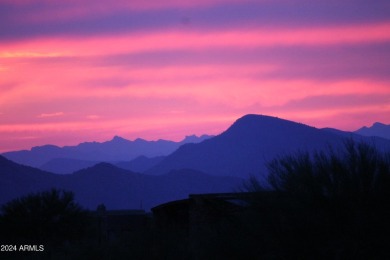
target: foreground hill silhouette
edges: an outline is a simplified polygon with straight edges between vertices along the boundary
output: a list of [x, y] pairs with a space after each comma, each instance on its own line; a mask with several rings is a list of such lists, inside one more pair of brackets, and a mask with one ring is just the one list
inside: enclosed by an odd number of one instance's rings
[[0, 205], [5, 203], [11, 200], [28, 194], [32, 192], [36, 192], [48, 190], [55, 188], [72, 191], [75, 195], [75, 200], [84, 207], [91, 209], [96, 209], [97, 205], [104, 203], [108, 209], [120, 209], [129, 208], [138, 209], [142, 208], [148, 210], [152, 207], [168, 201], [187, 198], [190, 193], [228, 192], [232, 191], [243, 182], [241, 178], [221, 177], [212, 176], [193, 170], [185, 170], [173, 171], [167, 174], [159, 176], [150, 176], [131, 172], [117, 167], [108, 163], [100, 163], [92, 167], [67, 175], [60, 175], [42, 171], [32, 167], [20, 165], [0, 156]]
[[[91, 167], [101, 162], [98, 161], [89, 161], [67, 158], [55, 158], [44, 164], [39, 167], [39, 169], [50, 172], [60, 174], [69, 174], [77, 171], [83, 169]], [[141, 155], [130, 161], [125, 161], [115, 162], [111, 163], [118, 167], [135, 172], [144, 172], [158, 163], [163, 160], [165, 156], [161, 156], [151, 157], [151, 158]]]
[[390, 147], [390, 142], [373, 138], [366, 138], [352, 133], [342, 132], [343, 134], [338, 133], [324, 129], [319, 129], [295, 122], [268, 116], [258, 115], [246, 115], [236, 121], [233, 125], [220, 135], [197, 144], [188, 144], [184, 145], [167, 157], [160, 163], [150, 169], [147, 173], [156, 175], [165, 173], [171, 170], [176, 169], [188, 168], [219, 176], [235, 176], [246, 177], [261, 172], [266, 173], [265, 163], [277, 156], [293, 153], [300, 150], [311, 152], [317, 150], [321, 150], [329, 146], [338, 147], [347, 138], [352, 138], [360, 140], [365, 140], [389, 147]]
[[48, 189], [54, 184], [56, 185], [61, 182], [62, 179], [59, 176], [30, 167], [18, 164], [11, 161], [0, 155], [0, 205], [12, 199], [28, 193]]

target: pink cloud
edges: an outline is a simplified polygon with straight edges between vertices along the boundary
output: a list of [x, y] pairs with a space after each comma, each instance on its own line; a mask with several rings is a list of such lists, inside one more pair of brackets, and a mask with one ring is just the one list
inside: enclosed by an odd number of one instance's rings
[[[64, 21], [75, 19], [111, 15], [117, 12], [130, 11], [152, 11], [176, 8], [187, 9], [197, 7], [208, 7], [220, 4], [251, 2], [252, 1], [234, 0], [204, 0], [192, 1], [170, 0], [163, 1], [153, 0], [146, 1], [138, 0], [129, 1], [125, 0], [110, 1], [106, 0], [101, 1], [87, 0], [80, 1], [74, 0], [69, 0], [60, 2], [56, 1], [44, 0], [37, 1], [33, 0], [3, 0], [3, 3], [6, 3], [14, 5], [19, 8], [24, 6], [25, 10], [22, 17], [20, 16], [11, 17], [15, 23], [19, 23], [20, 21], [32, 23], [37, 23], [63, 20]], [[37, 4], [38, 1], [40, 5], [40, 9], [34, 8], [30, 11], [29, 7]]]
[[62, 116], [65, 114], [62, 112], [56, 112], [54, 113], [43, 113], [37, 116], [39, 118], [44, 118], [57, 117]]
[[[21, 140], [29, 136], [35, 141], [40, 140], [41, 144], [49, 142], [44, 135], [50, 135], [53, 141], [57, 135], [62, 143], [85, 141], [93, 131], [93, 140], [107, 140], [117, 134], [130, 138], [142, 137], [148, 139], [164, 138], [178, 140], [189, 134], [217, 134], [225, 129], [237, 118], [246, 113], [260, 113], [273, 115], [321, 127], [330, 126], [351, 130], [359, 125], [367, 124], [362, 120], [389, 120], [384, 116], [390, 114], [390, 107], [382, 102], [343, 105], [341, 100], [329, 107], [308, 105], [302, 107], [292, 106], [290, 102], [316, 96], [369, 95], [373, 93], [386, 96], [390, 94], [389, 81], [375, 78], [341, 77], [329, 81], [319, 80], [311, 76], [316, 72], [330, 68], [333, 63], [335, 68], [345, 74], [344, 68], [355, 69], [354, 65], [364, 61], [371, 67], [387, 68], [387, 60], [377, 55], [372, 57], [344, 56], [344, 60], [337, 61], [334, 56], [327, 60], [320, 54], [317, 59], [309, 57], [299, 59], [297, 55], [278, 57], [272, 50], [285, 48], [292, 52], [306, 48], [342, 48], [371, 44], [381, 44], [390, 42], [390, 23], [363, 25], [302, 28], [264, 28], [229, 29], [217, 31], [191, 31], [177, 30], [127, 34], [106, 37], [48, 38], [0, 44], [0, 78], [0, 105], [2, 121], [0, 132], [4, 143], [6, 138]], [[241, 52], [249, 51], [256, 56], [256, 51], [261, 50], [261, 54], [249, 62], [237, 58]], [[212, 54], [220, 50], [225, 50], [225, 54], [236, 53], [224, 61], [214, 61]], [[181, 55], [183, 51], [189, 53], [187, 62], [176, 62], [169, 60]], [[132, 61], [137, 54], [152, 62], [142, 64]], [[285, 76], [290, 71], [297, 73], [296, 77]], [[158, 59], [157, 55], [162, 53], [168, 55]], [[195, 59], [199, 55], [204, 55], [205, 59]], [[268, 51], [271, 58], [263, 58]], [[174, 0], [170, 4], [179, 4]], [[69, 133], [78, 137], [69, 137]]]
[[359, 44], [390, 41], [390, 23], [381, 23], [383, 24], [358, 25], [339, 27], [323, 27], [304, 29], [259, 29], [255, 28], [248, 30], [236, 30], [201, 32], [192, 31], [171, 31], [147, 33], [140, 33], [126, 34], [118, 36], [75, 38], [49, 38], [44, 40], [34, 41], [35, 40], [16, 43], [6, 43], [0, 44], [3, 50], [0, 54], [0, 58], [61, 57], [84, 56], [148, 52], [152, 51], [195, 50], [201, 50], [219, 48], [251, 48], [285, 46], [316, 46], [348, 44]]

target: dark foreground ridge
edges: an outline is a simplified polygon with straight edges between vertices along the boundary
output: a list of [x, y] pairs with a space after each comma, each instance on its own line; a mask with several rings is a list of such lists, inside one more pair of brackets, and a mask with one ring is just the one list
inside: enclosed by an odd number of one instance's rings
[[[61, 258], [76, 259], [214, 259], [370, 259], [387, 259], [390, 255], [387, 249], [390, 244], [387, 238], [390, 228], [388, 220], [390, 216], [388, 205], [351, 208], [352, 204], [333, 204], [325, 201], [312, 204], [305, 199], [288, 192], [270, 191], [259, 192], [200, 194], [192, 194], [188, 198], [158, 205], [152, 209], [152, 214], [141, 210], [108, 210], [103, 204], [98, 206], [97, 211], [80, 211], [64, 223], [61, 219], [69, 214], [58, 212], [56, 222], [40, 222], [36, 219], [28, 220], [37, 230], [45, 230], [44, 235], [40, 237], [27, 232], [26, 220], [12, 221], [16, 225], [11, 232], [9, 218], [1, 218], [0, 225], [6, 224], [8, 228], [2, 228], [1, 239], [9, 244], [26, 245], [33, 244], [44, 251], [9, 252], [7, 256], [35, 256], [39, 259], [57, 259]], [[63, 227], [70, 225], [64, 233]], [[19, 232], [15, 238], [15, 231]]]

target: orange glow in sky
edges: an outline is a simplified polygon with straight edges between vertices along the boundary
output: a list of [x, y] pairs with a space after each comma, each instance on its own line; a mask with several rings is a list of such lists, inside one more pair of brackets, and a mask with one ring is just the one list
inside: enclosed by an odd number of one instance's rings
[[178, 141], [191, 134], [219, 134], [232, 124], [236, 119], [248, 113], [272, 115], [318, 127], [331, 127], [349, 131], [378, 122], [390, 124], [390, 6], [387, 1], [324, 1], [318, 4], [308, 0], [248, 1], [225, 1], [221, 0], [183, 1], [116, 1], [66, 1], [56, 4], [52, 1], [0, 1], [0, 14], [2, 21], [0, 28], [0, 152], [24, 149], [43, 144], [72, 145], [85, 141], [106, 141], [117, 135], [128, 139], [143, 138], [148, 140], [165, 139]]

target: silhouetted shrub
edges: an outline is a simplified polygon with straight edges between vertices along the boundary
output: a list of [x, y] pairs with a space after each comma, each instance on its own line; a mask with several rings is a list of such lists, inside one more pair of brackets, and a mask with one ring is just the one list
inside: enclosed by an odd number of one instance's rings
[[[366, 143], [358, 143], [351, 140], [344, 143], [343, 149], [337, 150], [330, 148], [328, 150], [314, 153], [302, 152], [295, 154], [276, 158], [268, 164], [269, 173], [268, 178], [269, 184], [276, 195], [271, 200], [253, 200], [253, 208], [257, 215], [257, 221], [263, 221], [262, 227], [256, 231], [261, 234], [260, 238], [268, 237], [269, 241], [273, 241], [269, 246], [272, 254], [288, 259], [389, 259], [390, 255], [387, 249], [390, 245], [388, 238], [390, 231], [390, 154], [381, 151], [374, 146]], [[246, 185], [246, 189], [252, 192], [264, 193], [266, 189], [255, 178], [251, 178]], [[260, 226], [253, 222], [250, 226]]]
[[336, 201], [343, 200], [358, 200], [362, 202], [368, 199], [386, 199], [390, 194], [390, 154], [383, 153], [373, 146], [366, 143], [357, 143], [352, 140], [345, 142], [344, 149], [340, 151], [336, 151], [330, 148], [328, 151], [317, 152], [312, 155], [306, 152], [275, 159], [268, 164], [269, 174], [268, 179], [270, 184], [275, 190], [287, 192], [299, 196], [314, 198], [331, 199]]
[[28, 195], [11, 201], [2, 206], [2, 214], [0, 218], [0, 226], [2, 231], [1, 235], [2, 239], [9, 242], [22, 243], [41, 243], [60, 244], [67, 241], [77, 240], [83, 236], [88, 222], [87, 212], [82, 209], [79, 205], [75, 203], [73, 193], [70, 192], [53, 189], [52, 190]]

